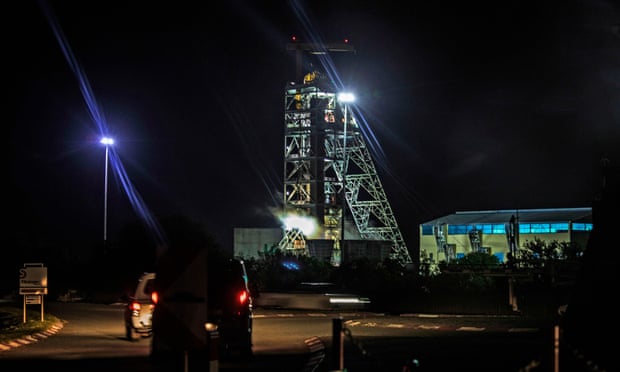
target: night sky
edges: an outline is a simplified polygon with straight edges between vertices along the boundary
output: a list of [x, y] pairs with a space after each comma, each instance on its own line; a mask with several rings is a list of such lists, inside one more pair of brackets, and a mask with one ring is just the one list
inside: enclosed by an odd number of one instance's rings
[[[52, 245], [85, 246], [103, 239], [105, 147], [98, 142], [102, 134], [113, 135], [115, 166], [110, 167], [108, 198], [108, 239], [113, 240], [121, 227], [143, 216], [129, 199], [137, 200], [154, 216], [184, 214], [205, 223], [223, 246], [232, 248], [234, 227], [278, 227], [271, 211], [282, 203], [284, 152], [284, 87], [295, 78], [295, 55], [285, 49], [293, 34], [302, 40], [337, 42], [347, 39], [357, 52], [332, 55], [344, 89], [352, 90], [375, 138], [366, 139], [377, 150], [372, 156], [408, 248], [417, 243], [418, 224], [457, 211], [591, 206], [601, 188], [601, 158], [620, 163], [620, 6], [614, 1], [592, 1], [410, 2], [354, 1], [272, 2], [237, 0], [216, 2], [25, 1], [6, 14], [14, 25], [7, 35], [12, 52], [4, 54], [16, 84], [8, 94], [15, 110], [9, 129], [9, 187], [6, 194], [9, 244], [37, 250]], [[129, 180], [134, 194], [129, 198], [122, 185]]]

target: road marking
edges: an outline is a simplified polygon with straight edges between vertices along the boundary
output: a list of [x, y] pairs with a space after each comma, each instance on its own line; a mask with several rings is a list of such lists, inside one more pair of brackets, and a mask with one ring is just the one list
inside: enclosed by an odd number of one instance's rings
[[437, 325], [432, 326], [424, 325], [419, 325], [415, 328], [428, 330], [431, 329], [438, 329], [441, 327], [439, 326], [435, 326]]
[[313, 352], [326, 349], [325, 348], [325, 347], [321, 340], [316, 336], [314, 336], [304, 341], [306, 345], [307, 345], [311, 352]]
[[474, 331], [478, 332], [486, 330], [484, 329], [486, 328], [470, 327], [460, 327], [455, 330], [460, 331]]

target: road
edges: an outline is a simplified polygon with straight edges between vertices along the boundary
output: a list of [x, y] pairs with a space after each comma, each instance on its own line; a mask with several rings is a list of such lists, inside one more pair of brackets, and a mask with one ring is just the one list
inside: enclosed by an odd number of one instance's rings
[[[429, 371], [452, 369], [479, 371], [519, 371], [541, 360], [547, 368], [552, 351], [553, 343], [551, 325], [519, 317], [394, 316], [361, 312], [342, 312], [267, 310], [257, 309], [254, 324], [254, 359], [248, 362], [233, 360], [216, 360], [216, 369], [223, 371], [277, 370], [294, 371], [329, 371], [340, 365], [332, 346], [333, 326], [338, 323], [344, 327], [343, 348], [343, 366], [349, 371], [401, 371], [406, 361], [415, 358], [420, 364], [416, 370]], [[0, 353], [0, 371], [22, 370], [105, 371], [163, 371], [148, 360], [150, 338], [132, 342], [125, 340], [122, 317], [122, 306], [75, 303], [48, 303], [46, 311], [66, 321], [63, 328], [52, 336], [34, 343]]]

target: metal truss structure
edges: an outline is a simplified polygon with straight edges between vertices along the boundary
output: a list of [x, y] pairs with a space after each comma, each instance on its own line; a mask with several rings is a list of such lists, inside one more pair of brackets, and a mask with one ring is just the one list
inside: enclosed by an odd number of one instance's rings
[[[333, 240], [332, 264], [338, 265], [344, 240], [345, 212], [348, 207], [360, 240], [384, 240], [393, 242], [390, 256], [404, 265], [411, 263], [409, 253], [381, 183], [362, 133], [353, 115], [348, 112], [348, 103], [341, 102], [333, 86], [322, 74], [315, 71], [304, 76], [303, 83], [291, 82], [285, 88], [284, 169], [284, 206], [285, 212], [314, 217], [319, 227], [316, 235], [308, 238]], [[307, 254], [306, 244], [294, 243], [301, 238], [298, 231], [294, 230], [286, 233], [280, 244], [280, 249]], [[353, 238], [352, 232], [348, 237]]]

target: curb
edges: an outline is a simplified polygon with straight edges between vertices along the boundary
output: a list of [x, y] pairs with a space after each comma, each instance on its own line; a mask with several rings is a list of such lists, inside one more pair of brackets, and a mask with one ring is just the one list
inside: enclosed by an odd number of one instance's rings
[[40, 340], [48, 338], [50, 336], [55, 334], [61, 330], [64, 326], [64, 322], [59, 322], [47, 329], [47, 330], [30, 335], [25, 336], [22, 338], [5, 342], [0, 342], [0, 352], [9, 350], [25, 345], [31, 344]]
[[316, 370], [326, 357], [325, 347], [323, 343], [319, 337], [314, 336], [314, 337], [309, 338], [304, 341], [309, 351], [309, 358], [304, 367], [302, 372], [312, 372]]

